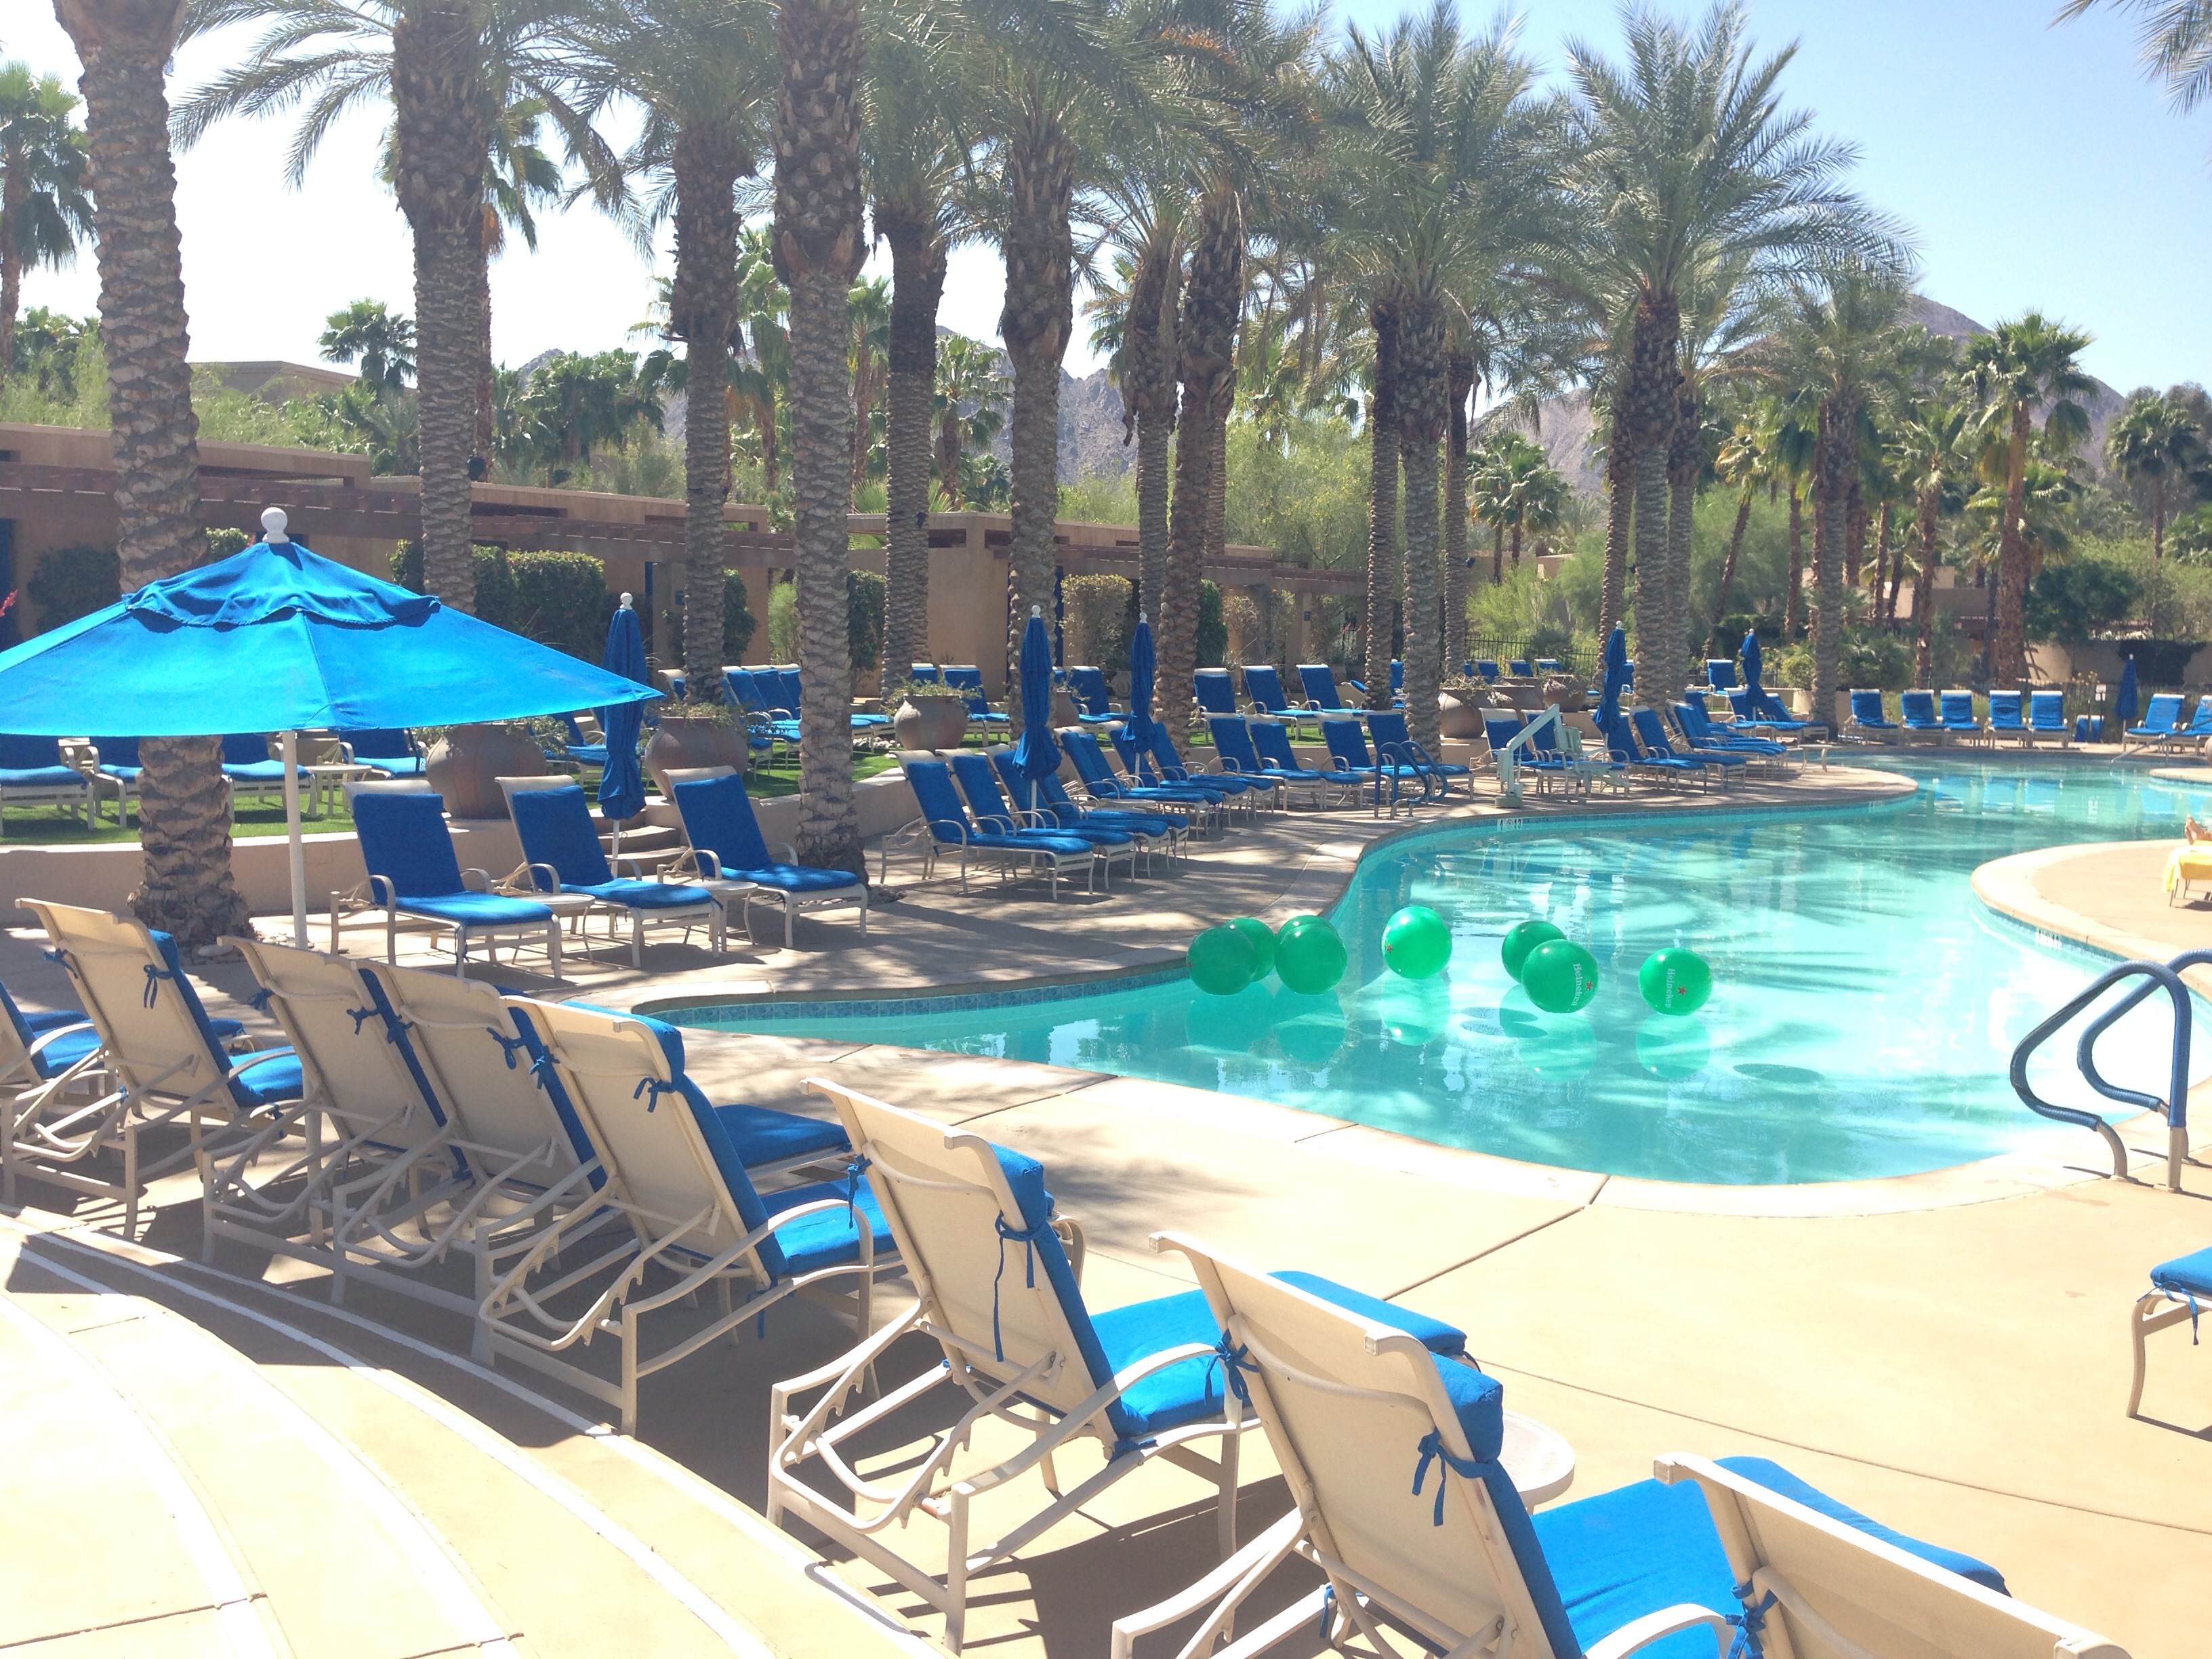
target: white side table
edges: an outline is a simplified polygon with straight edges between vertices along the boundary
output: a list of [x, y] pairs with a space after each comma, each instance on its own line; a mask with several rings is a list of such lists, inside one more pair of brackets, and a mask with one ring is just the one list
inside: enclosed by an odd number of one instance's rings
[[1503, 1413], [1504, 1431], [1499, 1462], [1510, 1474], [1525, 1502], [1530, 1508], [1559, 1497], [1569, 1489], [1573, 1479], [1575, 1465], [1573, 1449], [1565, 1437], [1534, 1419], [1509, 1411]]

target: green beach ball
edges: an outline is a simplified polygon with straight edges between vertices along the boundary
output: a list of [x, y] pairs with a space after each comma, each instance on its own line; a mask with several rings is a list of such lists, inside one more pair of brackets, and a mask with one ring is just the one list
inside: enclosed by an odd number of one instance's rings
[[1697, 953], [1685, 947], [1670, 947], [1654, 952], [1643, 962], [1638, 973], [1638, 988], [1644, 1000], [1654, 1010], [1663, 1014], [1685, 1015], [1694, 1012], [1706, 1002], [1712, 990], [1713, 976], [1710, 964]]
[[1273, 970], [1276, 951], [1275, 934], [1264, 922], [1254, 917], [1244, 916], [1233, 919], [1225, 925], [1243, 936], [1253, 947], [1257, 964], [1252, 976], [1255, 981], [1265, 977]]
[[1593, 955], [1580, 944], [1562, 938], [1547, 941], [1530, 952], [1522, 964], [1522, 982], [1531, 1000], [1541, 1010], [1555, 1013], [1574, 1012], [1586, 1006], [1595, 995], [1600, 979]]
[[1453, 947], [1449, 927], [1437, 912], [1426, 906], [1407, 905], [1392, 915], [1382, 932], [1382, 949], [1387, 964], [1394, 972], [1412, 980], [1427, 979], [1440, 971], [1449, 961]]
[[1256, 976], [1257, 957], [1249, 941], [1233, 926], [1218, 926], [1199, 934], [1191, 941], [1187, 957], [1190, 979], [1198, 990], [1216, 996], [1231, 996], [1243, 989]]
[[1516, 981], [1520, 980], [1527, 958], [1540, 945], [1565, 937], [1560, 929], [1545, 920], [1530, 920], [1516, 925], [1504, 934], [1501, 945], [1500, 958], [1506, 969]]
[[1347, 965], [1347, 954], [1343, 941], [1332, 924], [1317, 915], [1300, 915], [1287, 921], [1277, 934], [1275, 970], [1285, 988], [1301, 994], [1317, 994], [1333, 988], [1340, 981]]

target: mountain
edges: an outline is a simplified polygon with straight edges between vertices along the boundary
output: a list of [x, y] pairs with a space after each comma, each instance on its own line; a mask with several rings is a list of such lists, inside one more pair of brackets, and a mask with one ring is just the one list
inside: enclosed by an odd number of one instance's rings
[[[1058, 474], [1060, 483], [1071, 483], [1088, 477], [1124, 475], [1134, 466], [1134, 444], [1124, 446], [1124, 407], [1118, 391], [1103, 367], [1079, 379], [1063, 369], [1060, 391]], [[993, 443], [993, 451], [1001, 461], [1011, 465], [1011, 428], [1003, 428]], [[1002, 354], [1000, 368], [1011, 398], [1012, 368]]]

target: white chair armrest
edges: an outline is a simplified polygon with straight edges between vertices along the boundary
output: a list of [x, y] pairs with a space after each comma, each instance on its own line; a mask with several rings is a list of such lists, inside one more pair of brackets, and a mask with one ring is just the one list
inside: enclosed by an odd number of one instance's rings
[[1586, 1659], [1620, 1659], [1664, 1638], [1701, 1624], [1710, 1626], [1715, 1633], [1718, 1659], [1725, 1659], [1734, 1631], [1723, 1615], [1694, 1604], [1678, 1604], [1654, 1612], [1619, 1628], [1586, 1650]]
[[487, 872], [477, 866], [463, 869], [461, 875], [464, 887], [469, 890], [489, 894], [495, 890], [495, 883]]
[[789, 842], [779, 842], [769, 844], [771, 852], [780, 861], [793, 865], [799, 864], [795, 846]]
[[629, 855], [621, 855], [615, 859], [614, 865], [617, 875], [633, 878], [649, 878], [648, 874], [641, 860]]

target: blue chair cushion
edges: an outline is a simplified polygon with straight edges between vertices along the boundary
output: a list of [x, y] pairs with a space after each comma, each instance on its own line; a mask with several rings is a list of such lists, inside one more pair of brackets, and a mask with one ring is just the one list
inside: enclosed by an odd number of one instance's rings
[[230, 1079], [231, 1092], [239, 1104], [248, 1109], [301, 1098], [303, 1087], [301, 1067], [297, 1055], [289, 1048], [237, 1056]]
[[703, 888], [632, 878], [622, 878], [595, 884], [562, 883], [562, 891], [585, 893], [603, 901], [637, 910], [663, 910], [696, 907], [714, 902], [712, 894]]
[[1823, 1492], [1768, 1459], [1747, 1456], [1717, 1459], [1721, 1466], [1775, 1492], [1936, 1566], [1968, 1579], [1999, 1595], [2010, 1594], [2000, 1571], [1973, 1557], [1919, 1540], [1886, 1526]]
[[[775, 1236], [788, 1273], [797, 1276], [855, 1260], [860, 1237], [849, 1207], [803, 1216], [777, 1229]], [[763, 1196], [771, 1217], [822, 1199], [845, 1200], [848, 1182], [842, 1180], [808, 1184]], [[896, 1243], [870, 1187], [863, 1180], [856, 1188], [858, 1208], [870, 1227], [875, 1255], [880, 1260], [895, 1253]]]
[[2156, 1288], [2183, 1294], [2212, 1298], [2212, 1246], [2167, 1261], [2151, 1269], [2150, 1280]]
[[811, 1118], [799, 1114], [740, 1103], [713, 1106], [712, 1112], [747, 1167], [809, 1155], [826, 1156], [850, 1150], [848, 1139], [839, 1122]]
[[1316, 1296], [1352, 1314], [1416, 1336], [1432, 1353], [1457, 1358], [1466, 1353], [1466, 1333], [1444, 1322], [1358, 1291], [1314, 1273], [1299, 1270], [1273, 1272], [1274, 1279]]
[[396, 891], [420, 902], [426, 899], [463, 896], [466, 891], [444, 816], [443, 799], [435, 794], [367, 793], [356, 796], [351, 807], [368, 873], [386, 878]]
[[85, 784], [84, 775], [70, 767], [58, 766], [0, 769], [0, 788], [40, 789]]
[[[1576, 1644], [1568, 1648], [1553, 1637], [1553, 1647], [1577, 1653], [1637, 1618], [1678, 1603], [1694, 1603], [1723, 1614], [1740, 1612], [1729, 1565], [1701, 1492], [1692, 1481], [1670, 1486], [1650, 1479], [1538, 1513], [1532, 1528], [1553, 1590]], [[1638, 1651], [1653, 1659], [1712, 1659], [1716, 1642], [1709, 1626], [1677, 1633]], [[1517, 1501], [1506, 1512], [1531, 1525]], [[1545, 1595], [1538, 1592], [1538, 1611], [1548, 1613]], [[1527, 1573], [1530, 1555], [1516, 1548]]]
[[550, 921], [553, 914], [549, 907], [537, 902], [490, 894], [464, 891], [431, 897], [399, 896], [394, 907], [402, 912], [465, 926], [522, 925]]
[[724, 878], [751, 881], [759, 885], [792, 893], [810, 893], [857, 887], [864, 878], [848, 871], [778, 864], [756, 869], [723, 870]]

